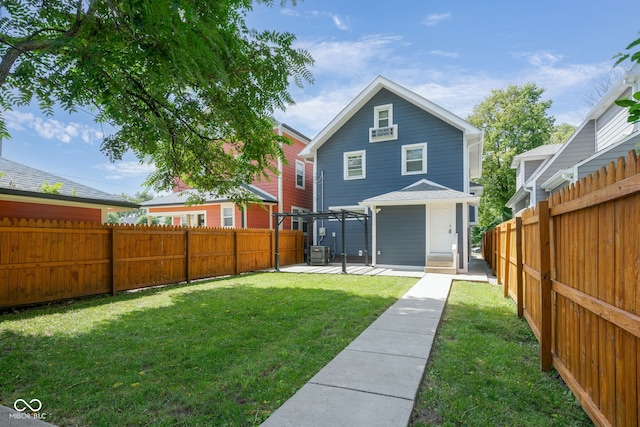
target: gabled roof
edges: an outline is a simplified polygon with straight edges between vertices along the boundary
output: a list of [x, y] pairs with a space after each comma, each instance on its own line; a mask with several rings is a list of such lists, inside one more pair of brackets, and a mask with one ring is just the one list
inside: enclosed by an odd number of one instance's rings
[[[163, 196], [157, 197], [151, 200], [146, 201], [141, 204], [142, 207], [177, 206], [181, 206], [185, 204], [190, 196], [198, 194], [197, 190], [192, 189], [188, 189]], [[262, 190], [255, 186], [251, 185], [243, 185], [241, 191], [252, 192], [254, 196], [264, 203], [277, 203], [277, 198], [267, 192]], [[230, 200], [228, 196], [215, 194], [217, 193], [207, 192], [209, 193], [205, 193], [205, 200], [204, 204], [225, 202]]]
[[546, 145], [542, 145], [530, 150], [517, 155], [513, 159], [511, 164], [511, 168], [516, 169], [521, 161], [543, 160], [552, 156], [561, 148], [563, 144], [550, 144]]
[[[4, 158], [0, 158], [0, 194], [22, 197], [85, 203], [97, 205], [118, 207], [135, 208], [140, 206], [119, 196], [110, 194], [56, 175], [33, 168]], [[44, 183], [51, 185], [62, 183], [56, 194], [45, 193], [42, 189]]]
[[339, 113], [300, 153], [301, 157], [313, 158], [317, 150], [357, 112], [372, 98], [381, 90], [385, 89], [404, 99], [463, 132], [465, 138], [470, 146], [476, 143], [474, 152], [470, 153], [470, 163], [472, 170], [481, 169], [482, 155], [482, 131], [456, 115], [413, 92], [382, 76], [378, 76]]
[[425, 179], [422, 179], [402, 189], [366, 199], [358, 204], [365, 206], [402, 205], [423, 204], [427, 202], [444, 201], [469, 202], [474, 203], [479, 201], [481, 197], [458, 191]]

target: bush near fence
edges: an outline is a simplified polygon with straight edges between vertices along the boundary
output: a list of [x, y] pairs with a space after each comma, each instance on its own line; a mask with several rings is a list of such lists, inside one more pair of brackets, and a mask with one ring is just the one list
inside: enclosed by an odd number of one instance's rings
[[640, 166], [635, 152], [631, 151], [627, 156], [553, 195], [549, 201], [540, 202], [535, 208], [524, 211], [520, 217], [503, 223], [486, 233], [483, 239], [483, 256], [505, 288], [505, 295], [511, 296], [517, 304], [519, 314], [525, 317], [541, 344], [541, 369], [548, 370], [554, 366], [597, 426], [640, 426], [640, 316], [640, 292], [637, 287], [640, 282]]
[[[0, 308], [11, 307], [121, 291], [171, 283], [188, 282], [193, 280], [273, 268], [274, 230], [117, 225], [93, 223], [15, 219], [4, 218], [0, 222]], [[301, 231], [279, 230], [280, 265], [304, 262], [304, 236]]]

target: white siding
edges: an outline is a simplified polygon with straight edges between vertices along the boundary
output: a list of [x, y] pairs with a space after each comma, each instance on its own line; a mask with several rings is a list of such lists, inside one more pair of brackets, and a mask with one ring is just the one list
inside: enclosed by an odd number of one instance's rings
[[[616, 105], [611, 105], [596, 121], [596, 133], [597, 151], [600, 151], [629, 135], [633, 130], [633, 124], [627, 122], [628, 114], [628, 110]], [[621, 98], [629, 97], [630, 93], [629, 89]]]

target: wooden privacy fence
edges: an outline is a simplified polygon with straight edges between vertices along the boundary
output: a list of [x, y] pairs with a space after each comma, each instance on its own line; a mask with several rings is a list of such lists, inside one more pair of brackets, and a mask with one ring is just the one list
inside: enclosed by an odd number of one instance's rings
[[[15, 219], [0, 220], [0, 308], [51, 301], [98, 294], [111, 293], [156, 285], [184, 282], [199, 279], [273, 268], [274, 229], [232, 229], [119, 225]], [[283, 265], [304, 262], [304, 236], [301, 231], [280, 230], [280, 261]]]
[[[631, 151], [627, 156], [553, 195], [552, 200], [538, 203], [535, 209], [527, 209], [520, 217], [502, 224], [487, 232], [483, 239], [483, 255], [508, 293], [513, 298], [541, 344], [541, 367], [544, 371], [555, 367], [597, 426], [640, 426], [640, 318], [638, 314], [640, 306], [640, 169], [635, 152]], [[522, 243], [513, 245], [514, 236]]]

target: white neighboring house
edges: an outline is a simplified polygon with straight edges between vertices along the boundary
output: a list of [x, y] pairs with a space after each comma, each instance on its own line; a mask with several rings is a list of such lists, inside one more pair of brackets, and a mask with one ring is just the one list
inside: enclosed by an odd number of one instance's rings
[[640, 123], [628, 123], [628, 109], [613, 104], [615, 100], [629, 97], [640, 89], [640, 64], [637, 64], [628, 71], [607, 91], [596, 105], [590, 110], [585, 119], [565, 143], [538, 147], [514, 157], [511, 167], [517, 170], [516, 193], [507, 203], [515, 215], [525, 209], [536, 205], [539, 201], [546, 200], [550, 195], [564, 187], [576, 182], [620, 157], [627, 155], [628, 151], [637, 148], [640, 143]]

